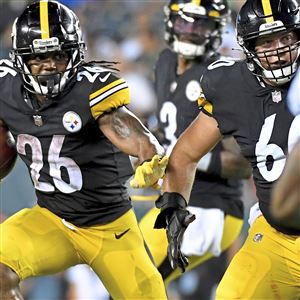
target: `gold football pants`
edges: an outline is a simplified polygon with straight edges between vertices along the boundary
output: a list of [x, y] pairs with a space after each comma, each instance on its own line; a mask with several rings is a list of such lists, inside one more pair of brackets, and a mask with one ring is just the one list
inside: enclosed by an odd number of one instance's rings
[[[167, 248], [168, 244], [166, 235], [166, 231], [163, 229], [153, 229], [154, 223], [158, 214], [160, 210], [156, 208], [153, 208], [147, 212], [140, 222], [139, 224], [145, 240], [149, 248], [154, 260], [157, 267], [160, 267], [167, 258]], [[239, 235], [243, 224], [243, 220], [234, 217], [229, 215], [225, 215], [224, 230], [221, 243], [221, 248], [222, 252], [229, 248], [232, 245]], [[208, 252], [202, 256], [189, 256], [189, 264], [186, 270], [189, 270], [201, 264], [214, 256], [209, 252]], [[167, 285], [173, 280], [178, 277], [182, 274], [177, 268], [176, 270], [172, 270], [166, 275], [164, 277], [165, 284]]]
[[21, 280], [29, 277], [57, 273], [77, 264], [84, 263], [89, 264], [99, 277], [111, 295], [115, 299], [166, 299], [165, 288], [161, 276], [151, 260], [145, 248], [143, 239], [132, 209], [116, 220], [108, 224], [81, 228], [66, 222], [46, 209], [37, 206], [31, 209], [23, 209], [5, 221], [0, 228], [1, 237], [0, 254], [0, 261], [15, 271]]
[[241, 299], [270, 300], [300, 300], [300, 237], [288, 235], [279, 232], [269, 225], [263, 216], [260, 216], [254, 223], [250, 229], [245, 243], [232, 260], [226, 272], [217, 289], [217, 300]]

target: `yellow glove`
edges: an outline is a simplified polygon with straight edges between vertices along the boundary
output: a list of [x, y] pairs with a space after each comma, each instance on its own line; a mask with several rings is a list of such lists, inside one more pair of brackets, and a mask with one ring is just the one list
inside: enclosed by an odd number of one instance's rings
[[148, 187], [159, 188], [159, 186], [157, 183], [159, 179], [163, 177], [168, 161], [168, 157], [164, 156], [160, 159], [159, 155], [154, 155], [151, 161], [146, 161], [136, 168], [135, 172], [134, 177], [130, 182], [130, 186], [134, 188], [144, 188]]

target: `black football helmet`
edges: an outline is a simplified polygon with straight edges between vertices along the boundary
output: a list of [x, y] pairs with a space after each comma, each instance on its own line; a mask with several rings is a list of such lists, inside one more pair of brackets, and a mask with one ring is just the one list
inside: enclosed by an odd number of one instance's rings
[[[299, 62], [300, 28], [300, 9], [298, 0], [247, 0], [240, 10], [237, 19], [237, 39], [239, 44], [243, 49], [248, 61], [248, 67], [251, 72], [258, 76], [266, 78], [271, 82], [277, 85], [281, 85], [286, 83], [291, 80], [296, 71]], [[298, 35], [298, 41], [292, 45], [276, 48], [276, 54], [278, 57], [278, 61], [280, 61], [279, 54], [289, 51], [290, 61], [281, 65], [278, 69], [272, 68], [266, 69], [262, 66], [258, 57], [263, 57], [268, 61], [269, 57], [274, 56], [274, 49], [271, 51], [265, 51], [258, 54], [255, 50], [255, 42], [257, 38], [266, 35], [271, 35], [275, 33], [287, 33], [293, 31]], [[296, 59], [292, 60], [292, 53], [297, 53]]]
[[[84, 59], [85, 44], [83, 40], [78, 18], [73, 11], [56, 1], [48, 0], [42, 0], [31, 3], [14, 22], [12, 30], [12, 44], [11, 59], [13, 60], [15, 68], [22, 73], [25, 88], [32, 93], [46, 96], [49, 98], [56, 96], [65, 88], [67, 83], [75, 74], [79, 65]], [[33, 75], [27, 63], [29, 58], [35, 55], [45, 55], [54, 51], [59, 52], [64, 51], [68, 58], [67, 66], [64, 72], [58, 72], [48, 75]]]
[[165, 39], [166, 41], [173, 51], [189, 59], [193, 59], [197, 57], [210, 56], [221, 46], [223, 29], [230, 17], [230, 11], [226, 0], [171, 0], [169, 4], [164, 8], [165, 16]]

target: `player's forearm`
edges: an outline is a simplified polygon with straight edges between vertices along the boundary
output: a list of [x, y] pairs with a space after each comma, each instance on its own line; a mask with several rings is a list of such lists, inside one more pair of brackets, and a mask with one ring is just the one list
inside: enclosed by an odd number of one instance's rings
[[180, 194], [184, 197], [186, 201], [189, 201], [190, 194], [194, 180], [196, 169], [197, 161], [188, 156], [186, 152], [180, 150], [175, 147], [173, 151], [168, 164], [166, 173], [164, 177], [162, 192], [176, 192]]
[[138, 157], [138, 163], [152, 158], [155, 154], [159, 154], [161, 157], [164, 153], [164, 150], [152, 133], [145, 127], [137, 117], [125, 108], [121, 108], [99, 119], [99, 124], [102, 131], [111, 142], [122, 151], [127, 154], [134, 157]]
[[131, 143], [128, 148], [126, 153], [137, 158], [138, 159], [137, 164], [141, 164], [143, 161], [150, 160], [156, 154], [157, 154], [162, 157], [165, 153], [164, 149], [159, 143], [155, 137], [149, 132], [137, 132]]

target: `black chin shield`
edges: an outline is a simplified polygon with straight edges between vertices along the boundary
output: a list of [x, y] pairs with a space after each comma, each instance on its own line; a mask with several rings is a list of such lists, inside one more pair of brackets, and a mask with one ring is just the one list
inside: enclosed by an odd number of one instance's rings
[[39, 76], [38, 80], [41, 87], [47, 87], [47, 90], [46, 97], [49, 99], [56, 95], [58, 91], [55, 91], [54, 90], [55, 86], [58, 86], [58, 90], [59, 90], [59, 85], [61, 77], [61, 75], [59, 74], [52, 74], [50, 75], [43, 75]]

